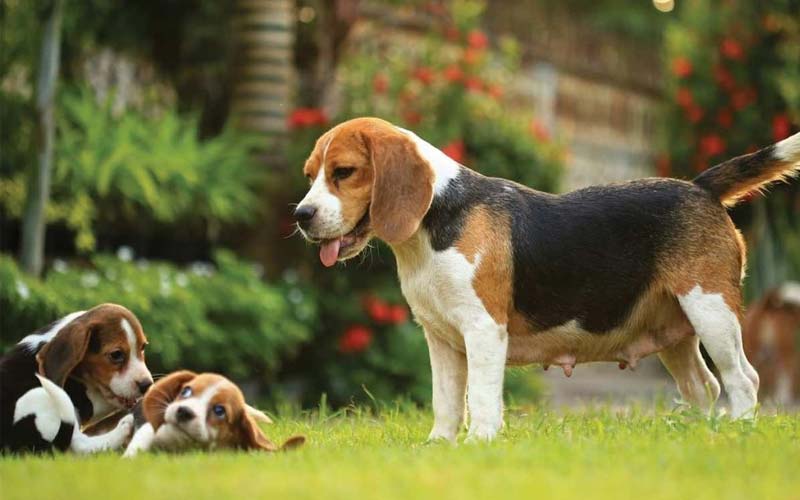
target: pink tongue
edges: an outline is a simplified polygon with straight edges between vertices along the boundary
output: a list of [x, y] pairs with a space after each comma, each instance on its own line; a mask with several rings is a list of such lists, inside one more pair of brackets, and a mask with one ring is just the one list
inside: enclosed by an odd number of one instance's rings
[[337, 261], [341, 243], [341, 239], [335, 239], [333, 240], [329, 240], [322, 243], [320, 249], [320, 259], [324, 266], [329, 267], [333, 266]]

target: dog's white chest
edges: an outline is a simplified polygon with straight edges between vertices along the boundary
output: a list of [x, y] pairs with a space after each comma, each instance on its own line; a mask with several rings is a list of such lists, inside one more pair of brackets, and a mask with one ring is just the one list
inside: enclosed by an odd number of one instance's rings
[[403, 293], [410, 306], [415, 317], [428, 331], [447, 341], [456, 349], [463, 351], [464, 347], [462, 332], [471, 325], [484, 323], [490, 317], [474, 289], [472, 283], [475, 272], [480, 262], [480, 255], [477, 255], [473, 262], [469, 262], [464, 255], [452, 248], [436, 253], [428, 244], [426, 236], [420, 236], [414, 252], [398, 252], [398, 272]]

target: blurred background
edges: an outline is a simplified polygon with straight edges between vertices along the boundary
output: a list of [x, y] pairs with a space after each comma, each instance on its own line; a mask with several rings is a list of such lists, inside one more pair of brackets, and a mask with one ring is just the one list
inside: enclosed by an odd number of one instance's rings
[[[323, 269], [314, 251], [294, 233], [289, 204], [300, 200], [307, 186], [300, 170], [317, 137], [330, 126], [353, 116], [376, 115], [413, 130], [455, 159], [487, 175], [506, 177], [550, 193], [645, 176], [690, 178], [717, 162], [781, 140], [800, 129], [800, 0], [520, 0], [516, 1], [264, 0], [206, 1], [194, 0], [5, 0], [0, 7], [3, 28], [0, 72], [0, 346], [4, 349], [26, 334], [67, 313], [112, 300], [136, 312], [151, 340], [147, 360], [155, 374], [182, 368], [223, 372], [242, 383], [249, 395], [270, 403], [312, 406], [323, 400], [333, 405], [400, 399], [425, 404], [430, 400], [430, 372], [425, 341], [401, 296], [390, 250], [379, 242], [364, 256], [336, 269]], [[787, 404], [800, 395], [800, 259], [800, 182], [774, 187], [767, 198], [755, 195], [731, 212], [750, 248], [746, 297], [753, 305], [744, 330], [749, 356], [762, 374], [762, 398]], [[560, 405], [595, 399], [652, 398], [675, 389], [656, 361], [634, 374], [604, 367], [578, 367], [572, 380], [535, 368], [508, 371], [508, 399], [523, 403], [549, 400]]]

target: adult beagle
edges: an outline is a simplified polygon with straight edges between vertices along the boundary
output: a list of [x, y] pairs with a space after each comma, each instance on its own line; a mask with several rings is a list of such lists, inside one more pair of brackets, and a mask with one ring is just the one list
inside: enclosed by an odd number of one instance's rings
[[25, 337], [0, 360], [0, 449], [11, 452], [60, 450], [87, 453], [121, 447], [133, 431], [133, 416], [122, 418], [113, 430], [102, 435], [90, 436], [81, 432], [81, 427], [90, 425], [119, 410], [130, 410], [154, 382], [144, 360], [144, 351], [147, 341], [138, 319], [126, 308], [113, 304], [103, 304], [87, 311], [75, 312]]
[[221, 375], [210, 373], [197, 374], [186, 370], [173, 373], [157, 382], [142, 401], [142, 411], [146, 422], [135, 433], [125, 452], [124, 457], [133, 457], [141, 452], [151, 450], [178, 451], [190, 449], [212, 450], [219, 449], [230, 449], [272, 451], [285, 450], [302, 445], [306, 441], [303, 436], [293, 436], [280, 447], [271, 442], [259, 428], [258, 422], [271, 423], [271, 419], [262, 412], [246, 404], [241, 390], [232, 382]]
[[613, 361], [633, 368], [641, 357], [657, 353], [676, 381], [683, 398], [707, 409], [719, 394], [719, 384], [702, 359], [699, 347], [701, 340], [718, 368], [735, 418], [754, 414], [759, 377], [742, 351], [741, 330], [742, 301], [740, 283], [744, 274], [746, 245], [725, 210], [753, 190], [797, 173], [800, 156], [800, 133], [762, 150], [718, 164], [691, 181], [656, 178], [582, 189], [562, 195], [542, 193], [504, 179], [486, 177], [463, 166], [411, 132], [376, 118], [359, 118], [342, 123], [320, 137], [303, 170], [311, 187], [294, 212], [304, 238], [320, 244], [320, 258], [325, 267], [356, 256], [374, 236], [387, 242], [395, 254], [402, 291], [427, 338], [432, 366], [434, 425], [429, 438], [454, 440], [463, 421], [466, 390], [470, 417], [468, 439], [493, 439], [502, 426], [502, 390], [505, 365], [537, 363], [561, 366], [568, 376], [577, 362]]

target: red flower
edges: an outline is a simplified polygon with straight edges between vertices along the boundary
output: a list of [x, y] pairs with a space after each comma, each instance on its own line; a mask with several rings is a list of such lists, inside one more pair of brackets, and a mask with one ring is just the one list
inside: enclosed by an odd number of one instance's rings
[[462, 80], [464, 76], [463, 70], [459, 66], [455, 65], [451, 65], [444, 69], [443, 75], [446, 80], [451, 83], [458, 82]]
[[485, 33], [479, 30], [473, 30], [468, 33], [467, 40], [469, 47], [480, 50], [487, 48], [488, 44], [488, 39]]
[[482, 52], [473, 48], [469, 48], [464, 51], [464, 62], [468, 65], [473, 65], [478, 61], [481, 56]]
[[432, 83], [434, 78], [434, 74], [430, 67], [421, 66], [416, 68], [413, 72], [413, 76], [418, 80], [424, 84], [428, 85]]
[[459, 40], [460, 36], [460, 33], [457, 27], [453, 26], [447, 26], [445, 29], [444, 34], [447, 39], [454, 42]]
[[405, 323], [408, 319], [408, 311], [405, 306], [399, 305], [395, 305], [391, 307], [391, 311], [390, 315], [392, 324], [400, 324]]
[[676, 100], [680, 106], [684, 108], [688, 108], [694, 104], [693, 96], [691, 92], [688, 88], [682, 87], [677, 90], [676, 96]]
[[742, 109], [748, 106], [756, 100], [757, 94], [754, 88], [746, 88], [739, 90], [735, 91], [732, 96], [732, 102], [735, 109], [738, 110]]
[[365, 326], [361, 325], [355, 325], [348, 328], [339, 339], [339, 350], [344, 353], [356, 353], [364, 351], [368, 348], [372, 341], [373, 334], [371, 330]]
[[732, 91], [735, 87], [735, 79], [729, 70], [722, 66], [718, 65], [714, 69], [714, 77], [720, 87], [727, 91]]
[[464, 83], [465, 88], [468, 90], [476, 93], [482, 91], [483, 87], [482, 81], [477, 77], [468, 77]]
[[503, 87], [497, 84], [493, 84], [488, 86], [486, 90], [489, 95], [494, 98], [499, 99], [503, 96], [504, 92]]
[[445, 153], [445, 154], [457, 162], [463, 163], [465, 155], [465, 146], [463, 140], [458, 139], [449, 143], [440, 149]]
[[731, 110], [727, 108], [723, 108], [718, 112], [717, 117], [717, 121], [720, 126], [727, 129], [731, 127], [733, 123], [733, 114]]
[[779, 141], [789, 136], [791, 132], [791, 123], [789, 118], [786, 113], [782, 113], [777, 115], [773, 117], [772, 124], [773, 136], [775, 141]]
[[724, 152], [726, 147], [724, 140], [718, 134], [708, 134], [700, 138], [700, 149], [703, 154], [708, 157], [712, 157], [720, 154]]
[[686, 111], [687, 117], [691, 123], [699, 123], [704, 117], [705, 113], [703, 109], [696, 105], [692, 104]]
[[367, 313], [372, 320], [379, 323], [385, 323], [391, 321], [391, 307], [379, 298], [372, 296], [374, 297], [369, 297], [364, 300], [364, 306]]
[[744, 56], [744, 51], [741, 44], [733, 38], [727, 37], [722, 40], [720, 47], [720, 51], [724, 57], [733, 60], [741, 60]]
[[388, 89], [389, 85], [389, 79], [385, 74], [381, 73], [377, 73], [373, 79], [373, 88], [376, 93], [381, 94], [385, 93]]
[[532, 136], [536, 139], [541, 142], [548, 142], [550, 139], [550, 134], [548, 129], [543, 123], [535, 119], [531, 121], [529, 126], [529, 130]]
[[656, 171], [658, 176], [663, 177], [668, 177], [671, 172], [671, 163], [668, 155], [661, 155], [656, 162]]
[[321, 109], [315, 108], [297, 108], [288, 116], [288, 125], [290, 129], [304, 128], [316, 126], [323, 126], [327, 124], [328, 120], [326, 114]]
[[422, 119], [422, 115], [418, 112], [414, 110], [408, 110], [403, 113], [403, 118], [406, 123], [412, 125], [416, 125], [420, 123]]
[[672, 70], [674, 74], [680, 78], [685, 78], [691, 75], [693, 71], [693, 66], [690, 60], [684, 57], [680, 56], [673, 60], [672, 65]]

